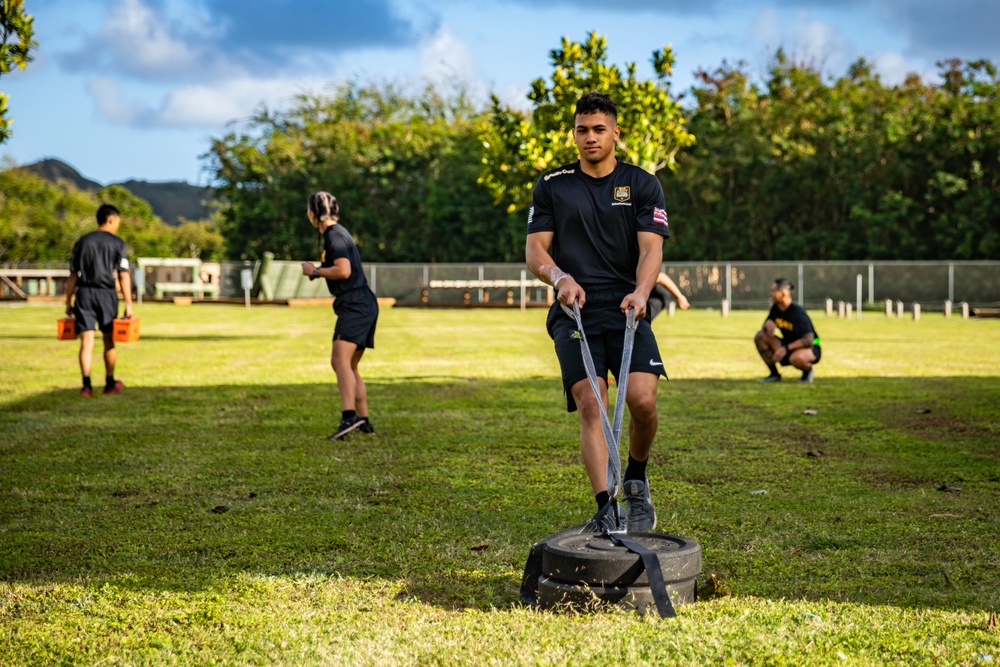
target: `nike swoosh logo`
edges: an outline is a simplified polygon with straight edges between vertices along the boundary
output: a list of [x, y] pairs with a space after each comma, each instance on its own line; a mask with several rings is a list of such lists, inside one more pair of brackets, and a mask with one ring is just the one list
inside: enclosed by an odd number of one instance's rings
[[663, 363], [661, 362], [657, 362], [651, 359], [649, 363], [652, 366], [663, 366]]

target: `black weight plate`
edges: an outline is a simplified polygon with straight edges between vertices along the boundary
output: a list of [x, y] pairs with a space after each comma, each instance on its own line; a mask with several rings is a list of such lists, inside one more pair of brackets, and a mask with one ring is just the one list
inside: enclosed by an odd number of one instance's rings
[[[569, 610], [585, 612], [595, 611], [610, 605], [627, 610], [635, 610], [642, 614], [656, 613], [656, 605], [649, 586], [634, 586], [604, 587], [562, 583], [543, 576], [538, 580], [538, 603], [540, 608], [552, 610]], [[696, 578], [668, 583], [667, 592], [674, 607], [695, 601]]]
[[[542, 561], [542, 574], [548, 578], [566, 583], [602, 586], [648, 586], [648, 579], [640, 556], [611, 542], [610, 538], [598, 533], [573, 532], [564, 530], [551, 536], [544, 541]], [[628, 536], [656, 554], [666, 583], [694, 579], [701, 571], [701, 546], [692, 539], [659, 533], [635, 533]]]

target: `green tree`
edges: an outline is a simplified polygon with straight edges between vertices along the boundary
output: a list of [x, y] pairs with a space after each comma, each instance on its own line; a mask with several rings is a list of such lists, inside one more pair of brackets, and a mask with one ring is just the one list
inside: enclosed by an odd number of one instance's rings
[[[33, 40], [33, 17], [23, 10], [23, 0], [0, 0], [1, 4], [0, 9], [0, 76], [16, 69], [24, 69], [32, 59], [30, 52], [37, 44]], [[11, 119], [7, 115], [8, 96], [0, 90], [0, 145], [9, 139]]]
[[342, 224], [354, 235], [365, 261], [421, 262], [502, 261], [517, 258], [522, 250], [506, 215], [494, 207], [489, 193], [477, 183], [482, 156], [481, 135], [483, 118], [460, 89], [445, 94], [428, 87], [418, 95], [407, 95], [392, 86], [346, 84], [325, 95], [301, 95], [291, 109], [280, 113], [262, 110], [245, 126], [237, 127], [213, 142], [208, 158], [216, 179], [216, 192], [223, 203], [221, 228], [231, 257], [256, 260], [267, 250], [279, 258], [302, 259], [317, 256], [318, 236], [308, 224], [305, 208], [307, 195], [314, 190], [329, 190], [339, 199]]
[[845, 75], [830, 79], [809, 64], [792, 62], [778, 51], [763, 82], [754, 82], [741, 66], [699, 72], [689, 126], [698, 139], [697, 146], [679, 156], [680, 170], [662, 176], [676, 242], [665, 247], [667, 258], [725, 260], [992, 259], [1000, 253], [1000, 161], [1000, 134], [996, 129], [1000, 108], [1000, 83], [995, 68], [986, 61], [942, 63], [942, 85], [927, 84], [914, 75], [896, 87], [884, 84], [863, 59], [853, 64]]
[[678, 103], [671, 94], [669, 81], [674, 61], [672, 49], [667, 45], [651, 55], [656, 80], [642, 80], [636, 77], [636, 63], [628, 63], [623, 71], [616, 66], [607, 64], [607, 39], [592, 31], [583, 44], [562, 38], [561, 48], [550, 51], [553, 70], [550, 83], [540, 78], [534, 81], [528, 97], [534, 107], [526, 114], [503, 105], [495, 95], [492, 100], [491, 123], [483, 139], [486, 150], [481, 179], [499, 203], [503, 203], [509, 213], [528, 210], [533, 187], [540, 173], [578, 159], [572, 133], [575, 104], [583, 94], [595, 90], [609, 94], [617, 104], [622, 131], [617, 152], [625, 160], [654, 173], [664, 168], [677, 169], [677, 152], [693, 144], [694, 138], [685, 128], [685, 118]]
[[26, 170], [11, 167], [0, 172], [0, 262], [11, 263], [52, 261], [57, 262], [68, 261], [73, 246], [78, 237], [97, 228], [94, 216], [97, 204], [91, 195], [65, 184], [56, 185]]
[[204, 260], [222, 260], [225, 256], [225, 242], [215, 220], [203, 220], [199, 221], [185, 221], [173, 229], [171, 251], [170, 256], [174, 257], [197, 258]]

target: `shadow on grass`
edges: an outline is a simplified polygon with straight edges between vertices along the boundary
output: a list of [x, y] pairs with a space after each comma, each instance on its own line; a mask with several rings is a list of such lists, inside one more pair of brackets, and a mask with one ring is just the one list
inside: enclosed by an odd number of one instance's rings
[[[418, 382], [368, 383], [376, 435], [356, 433], [339, 442], [326, 441], [339, 416], [331, 385], [176, 387], [131, 387], [119, 397], [89, 401], [50, 391], [13, 404], [0, 415], [0, 580], [42, 582], [93, 581], [162, 589], [195, 590], [242, 572], [273, 576], [316, 574], [396, 582], [401, 595], [446, 608], [515, 606], [521, 571], [531, 543], [586, 518], [593, 509], [577, 450], [577, 417], [565, 414], [558, 379], [428, 381]], [[695, 538], [703, 545], [705, 569], [722, 572], [734, 593], [775, 598], [848, 600], [859, 603], [978, 609], [1000, 607], [1000, 443], [1000, 385], [995, 378], [872, 379], [864, 381], [831, 379], [806, 387], [723, 381], [675, 381], [660, 386], [661, 427], [650, 472], [662, 530]]]

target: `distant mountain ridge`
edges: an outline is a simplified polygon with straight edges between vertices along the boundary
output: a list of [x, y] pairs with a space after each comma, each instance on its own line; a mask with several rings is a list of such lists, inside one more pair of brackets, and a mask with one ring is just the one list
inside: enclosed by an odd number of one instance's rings
[[[207, 203], [211, 197], [211, 188], [195, 186], [182, 181], [166, 182], [151, 182], [136, 180], [129, 180], [118, 185], [128, 190], [134, 195], [148, 202], [156, 215], [168, 224], [175, 226], [181, 224], [182, 219], [193, 221], [207, 219], [211, 213], [211, 208]], [[89, 192], [96, 192], [106, 186], [82, 176], [73, 166], [55, 158], [50, 158], [20, 167], [53, 182], [67, 181], [79, 189]]]

